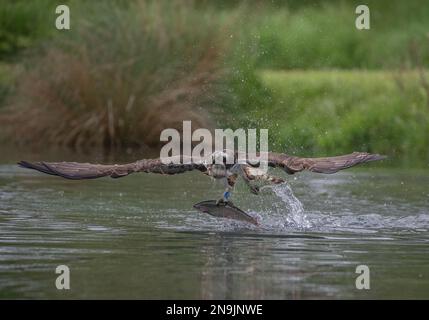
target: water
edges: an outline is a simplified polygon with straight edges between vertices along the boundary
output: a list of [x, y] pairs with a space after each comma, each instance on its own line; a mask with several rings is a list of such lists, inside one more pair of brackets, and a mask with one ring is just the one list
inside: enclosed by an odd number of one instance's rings
[[[18, 168], [7, 158], [0, 167], [0, 298], [134, 298], [225, 299], [374, 298], [429, 298], [429, 171], [415, 171], [375, 169], [370, 166], [333, 175], [303, 174], [288, 177], [288, 184], [264, 189], [260, 198], [248, 193], [244, 185], [239, 184], [233, 196], [235, 204], [261, 220], [261, 226], [257, 227], [239, 222], [219, 219], [195, 211], [191, 205], [202, 200], [219, 198], [223, 187], [197, 172], [173, 176], [138, 174], [116, 180], [69, 181]], [[55, 286], [55, 267], [62, 264], [69, 266], [71, 291], [57, 290]], [[364, 264], [370, 268], [370, 290], [359, 290], [355, 288], [356, 266]]]

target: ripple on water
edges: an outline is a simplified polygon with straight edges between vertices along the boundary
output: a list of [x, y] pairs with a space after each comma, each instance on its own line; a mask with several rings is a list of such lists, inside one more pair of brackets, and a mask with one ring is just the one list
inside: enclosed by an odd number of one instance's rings
[[[256, 227], [252, 225], [237, 221], [215, 218], [203, 213], [192, 211], [170, 210], [169, 214], [185, 222], [180, 225], [172, 224], [170, 219], [159, 220], [156, 225], [161, 228], [172, 229], [180, 231], [189, 230], [216, 230], [221, 232], [254, 230], [261, 232], [272, 232], [277, 234], [295, 232], [331, 234], [329, 233], [347, 233], [373, 235], [374, 239], [385, 240], [392, 239], [388, 237], [380, 237], [379, 234], [390, 234], [394, 235], [407, 234], [421, 234], [426, 236], [429, 229], [429, 215], [423, 210], [402, 215], [395, 212], [391, 215], [372, 213], [385, 209], [384, 203], [374, 204], [369, 203], [365, 206], [361, 203], [358, 212], [348, 209], [333, 213], [319, 210], [307, 211], [301, 202], [294, 194], [289, 184], [282, 184], [270, 188], [276, 197], [269, 207], [262, 210], [249, 210], [248, 213], [258, 219], [260, 226]], [[339, 203], [346, 200], [337, 197]]]
[[[389, 286], [389, 279], [405, 279], [401, 286], [418, 280], [421, 290], [420, 297], [426, 297], [424, 289], [427, 265], [429, 219], [427, 200], [416, 196], [422, 194], [427, 195], [427, 179], [411, 188], [412, 183], [405, 181], [409, 193], [404, 193], [400, 184], [385, 180], [362, 187], [362, 182], [367, 183], [368, 176], [341, 174], [331, 177], [303, 176], [285, 185], [264, 189], [261, 197], [250, 196], [247, 190], [238, 189], [234, 195], [235, 204], [259, 219], [261, 227], [225, 219], [218, 219], [192, 209], [192, 204], [209, 197], [219, 195], [220, 190], [207, 188], [207, 182], [194, 175], [180, 175], [167, 180], [149, 175], [121, 179], [72, 182], [13, 169], [0, 165], [0, 290], [21, 297], [49, 296], [52, 285], [53, 266], [66, 262], [73, 263], [85, 283], [91, 283], [82, 290], [89, 297], [97, 297], [108, 292], [114, 297], [152, 297], [155, 291], [161, 299], [166, 292], [174, 292], [171, 297], [198, 298], [204, 297], [221, 298], [289, 298], [293, 287], [304, 297], [357, 297], [346, 280], [355, 276], [353, 267], [366, 261], [387, 279], [384, 285]], [[106, 278], [111, 280], [113, 287], [108, 290], [104, 287]], [[389, 287], [381, 297], [387, 297], [394, 291]], [[189, 286], [187, 293], [183, 293], [185, 281]], [[406, 290], [398, 290], [397, 297]]]

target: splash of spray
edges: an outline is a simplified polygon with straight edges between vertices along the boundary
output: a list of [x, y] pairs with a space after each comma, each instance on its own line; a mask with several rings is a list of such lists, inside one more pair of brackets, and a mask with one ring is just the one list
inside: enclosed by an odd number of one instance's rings
[[293, 194], [292, 190], [288, 184], [285, 183], [277, 185], [271, 187], [274, 193], [281, 201], [281, 203], [276, 203], [275, 208], [278, 214], [284, 216], [285, 212], [285, 204], [286, 206], [285, 226], [292, 227], [302, 229], [310, 228], [311, 226], [304, 211], [304, 207], [297, 197]]

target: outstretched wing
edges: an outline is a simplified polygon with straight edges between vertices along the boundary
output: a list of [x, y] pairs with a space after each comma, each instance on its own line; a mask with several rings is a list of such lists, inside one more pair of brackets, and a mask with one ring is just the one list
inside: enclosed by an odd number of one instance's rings
[[17, 164], [22, 167], [32, 169], [48, 174], [62, 177], [68, 179], [78, 180], [83, 179], [91, 179], [108, 176], [115, 178], [123, 177], [135, 172], [141, 172], [165, 174], [175, 174], [182, 173], [193, 170], [199, 170], [204, 172], [208, 169], [202, 164], [195, 163], [181, 164], [170, 163], [166, 164], [162, 163], [160, 159], [144, 159], [132, 163], [124, 164], [105, 165], [101, 164], [82, 163], [74, 162], [39, 162], [33, 163], [22, 161]]
[[[159, 159], [145, 159], [126, 164], [119, 164], [109, 165], [73, 162], [37, 162], [33, 163], [22, 161], [17, 163], [22, 167], [36, 170], [47, 174], [59, 176], [64, 178], [77, 180], [82, 179], [91, 179], [108, 176], [115, 178], [123, 177], [135, 172], [140, 172], [166, 174], [168, 175], [182, 173], [193, 170], [198, 170], [202, 172], [207, 172], [207, 167], [202, 163], [196, 163], [182, 158], [178, 162], [164, 163]], [[359, 152], [355, 152], [351, 154], [333, 157], [317, 158], [302, 158], [279, 153], [270, 153], [268, 155], [268, 164], [273, 167], [279, 167], [290, 174], [305, 170], [322, 173], [333, 173], [356, 165], [362, 163], [384, 159], [386, 157], [376, 154], [372, 154]]]
[[340, 170], [352, 167], [359, 164], [374, 161], [385, 159], [387, 157], [377, 154], [373, 154], [362, 152], [354, 152], [350, 154], [332, 157], [316, 158], [302, 158], [279, 153], [270, 153], [268, 155], [268, 162], [270, 166], [283, 168], [287, 173], [292, 174], [299, 171], [308, 170], [313, 172], [329, 174], [335, 173]]

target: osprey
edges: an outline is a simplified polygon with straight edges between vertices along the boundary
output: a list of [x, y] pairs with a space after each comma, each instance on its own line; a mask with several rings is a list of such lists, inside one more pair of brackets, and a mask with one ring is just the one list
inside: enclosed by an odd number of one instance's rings
[[[222, 151], [213, 153], [207, 161], [183, 161], [185, 157], [181, 157], [179, 163], [173, 161], [166, 163], [159, 159], [145, 159], [126, 164], [115, 164], [111, 165], [71, 162], [33, 162], [21, 161], [17, 164], [22, 167], [36, 170], [48, 174], [74, 180], [98, 178], [108, 176], [115, 178], [123, 177], [135, 172], [154, 173], [168, 175], [183, 173], [193, 170], [197, 170], [216, 179], [224, 180], [225, 188], [222, 198], [217, 201], [217, 205], [228, 203], [233, 189], [238, 177], [242, 178], [253, 194], [259, 194], [259, 189], [255, 182], [260, 182], [272, 184], [279, 184], [285, 181], [281, 178], [272, 176], [254, 165], [252, 161], [246, 156], [247, 162], [240, 161], [242, 153]], [[319, 173], [330, 174], [362, 163], [385, 159], [383, 155], [358, 152], [340, 156], [319, 158], [303, 158], [280, 153], [267, 152], [268, 166], [282, 168], [288, 175], [305, 170]], [[224, 159], [219, 162], [214, 160], [220, 156]]]

